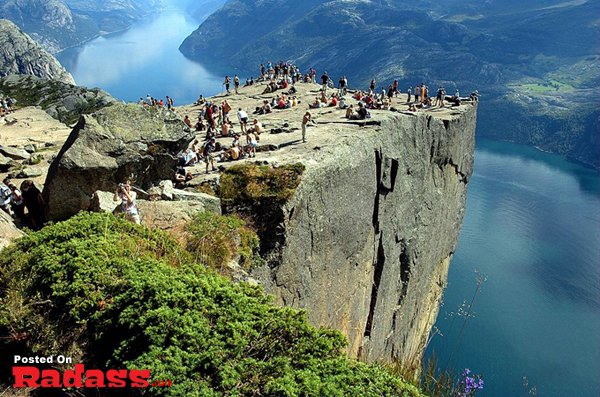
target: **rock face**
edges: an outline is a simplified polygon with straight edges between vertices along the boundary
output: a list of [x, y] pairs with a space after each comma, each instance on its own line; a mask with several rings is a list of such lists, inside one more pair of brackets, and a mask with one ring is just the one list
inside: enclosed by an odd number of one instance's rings
[[53, 220], [64, 219], [90, 207], [92, 193], [98, 190], [114, 191], [118, 183], [130, 178], [135, 186], [146, 188], [153, 182], [172, 178], [177, 161], [176, 155], [188, 145], [195, 137], [194, 133], [184, 129], [185, 125], [177, 115], [166, 110], [160, 111], [145, 109], [137, 105], [124, 105], [120, 104], [109, 107], [91, 115], [82, 116], [49, 169], [43, 193], [49, 208], [49, 218]]
[[5, 95], [16, 99], [19, 106], [39, 106], [54, 118], [66, 123], [73, 123], [78, 120], [80, 115], [94, 112], [118, 101], [104, 91], [97, 88], [90, 89], [54, 80], [23, 75], [11, 75], [0, 79], [0, 96]]
[[58, 80], [68, 84], [76, 84], [73, 78], [54, 57], [47, 52], [37, 43], [20, 29], [13, 23], [7, 20], [1, 19], [0, 24], [0, 78], [12, 74], [19, 74], [32, 75], [38, 77]]
[[0, 4], [0, 18], [6, 18], [16, 23], [22, 29], [29, 34], [47, 50], [54, 54], [63, 49], [81, 44], [101, 34], [126, 29], [135, 21], [160, 8], [161, 3], [157, 0], [13, 0], [3, 0]]
[[465, 205], [467, 185], [473, 170], [474, 136], [476, 124], [476, 105], [461, 114], [442, 119], [427, 114], [407, 115], [396, 114], [382, 119], [378, 127], [346, 133], [333, 148], [317, 151], [313, 159], [304, 162], [306, 169], [296, 193], [284, 206], [281, 244], [271, 252], [270, 264], [255, 270], [253, 274], [281, 303], [307, 309], [311, 323], [341, 329], [350, 339], [350, 353], [372, 362], [397, 358], [407, 365], [419, 363], [430, 331], [435, 321], [449, 266], [461, 228]]

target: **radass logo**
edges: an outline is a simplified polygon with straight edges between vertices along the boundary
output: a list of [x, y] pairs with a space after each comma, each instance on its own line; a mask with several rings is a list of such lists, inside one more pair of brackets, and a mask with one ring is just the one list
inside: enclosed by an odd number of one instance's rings
[[[84, 364], [75, 364], [73, 369], [68, 369], [63, 372], [56, 369], [41, 369], [35, 366], [12, 366], [12, 374], [14, 378], [13, 388], [133, 388], [166, 387], [172, 386], [172, 380], [150, 382], [151, 375], [150, 370], [144, 370], [110, 369], [106, 370], [92, 369], [86, 369]], [[14, 364], [54, 364], [54, 357], [25, 357], [15, 356]], [[58, 356], [57, 364], [70, 363], [72, 359]]]

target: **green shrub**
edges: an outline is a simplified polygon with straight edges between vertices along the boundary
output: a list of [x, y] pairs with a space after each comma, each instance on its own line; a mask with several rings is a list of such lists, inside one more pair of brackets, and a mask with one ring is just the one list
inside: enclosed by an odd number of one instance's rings
[[[150, 369], [153, 379], [172, 379], [173, 387], [168, 389], [154, 388], [127, 391], [129, 396], [144, 395], [179, 397], [209, 396], [420, 396], [418, 390], [381, 368], [360, 363], [343, 356], [345, 338], [337, 331], [312, 327], [303, 311], [274, 305], [260, 289], [243, 283], [236, 284], [193, 263], [189, 255], [163, 233], [152, 231], [111, 215], [83, 213], [69, 220], [27, 235], [3, 251], [0, 257], [0, 357], [16, 351], [23, 355], [69, 355], [89, 368], [111, 368]], [[90, 395], [110, 395], [110, 390], [81, 390]]]
[[285, 201], [291, 197], [300, 183], [300, 177], [304, 171], [304, 165], [298, 163], [276, 167], [247, 164], [243, 164], [234, 166], [226, 170], [221, 177], [220, 194], [222, 201], [226, 204], [237, 203], [241, 201], [245, 201], [251, 204], [255, 204], [265, 199], [276, 201]]
[[195, 215], [191, 221], [186, 225], [188, 251], [192, 253], [196, 261], [204, 264], [211, 268], [223, 273], [226, 266], [232, 259], [237, 260], [244, 269], [248, 270], [252, 268], [255, 252], [259, 245], [259, 238], [252, 229], [248, 228], [243, 220], [234, 215], [224, 216], [208, 212], [202, 212]]

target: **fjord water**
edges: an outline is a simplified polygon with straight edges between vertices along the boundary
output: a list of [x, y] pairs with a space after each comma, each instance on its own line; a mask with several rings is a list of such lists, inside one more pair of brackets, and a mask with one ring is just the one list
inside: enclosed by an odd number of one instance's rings
[[[600, 396], [600, 239], [600, 179], [597, 173], [553, 155], [542, 153], [532, 148], [500, 142], [478, 140], [474, 175], [470, 182], [464, 227], [450, 271], [448, 286], [436, 325], [444, 336], [435, 334], [427, 352], [430, 357], [434, 349], [442, 368], [470, 368], [484, 376], [485, 388], [479, 395], [497, 397], [526, 396], [522, 377], [527, 377], [530, 387], [536, 386], [538, 396]], [[185, 37], [199, 25], [179, 7], [141, 21], [128, 31], [99, 38], [82, 46], [62, 52], [59, 57], [79, 84], [103, 88], [119, 99], [134, 101], [147, 94], [158, 97], [173, 96], [178, 104], [194, 102], [198, 94], [210, 95], [221, 91], [223, 73], [210, 72], [201, 65], [188, 60], [179, 53], [178, 47]], [[465, 323], [463, 301], [470, 301], [476, 288], [476, 269], [487, 278], [474, 300], [474, 312]]]
[[[468, 368], [483, 375], [486, 388], [477, 395], [498, 397], [531, 395], [526, 392], [535, 386], [538, 396], [595, 397], [600, 395], [600, 180], [596, 172], [565, 160], [559, 156], [543, 153], [529, 147], [479, 139], [477, 145], [475, 159], [475, 172], [469, 184], [466, 215], [459, 243], [450, 270], [448, 284], [436, 326], [441, 334], [433, 336], [426, 356], [436, 355], [440, 368], [451, 368], [458, 371]], [[487, 278], [475, 294], [478, 283], [483, 277]], [[468, 306], [474, 296], [472, 311]], [[524, 376], [529, 384], [524, 388]]]
[[177, 104], [186, 104], [194, 102], [200, 93], [205, 96], [217, 94], [222, 88], [223, 76], [215, 76], [200, 64], [187, 59], [179, 52], [178, 47], [185, 38], [198, 27], [199, 22], [187, 15], [183, 8], [172, 6], [160, 14], [141, 20], [128, 30], [97, 38], [89, 43], [63, 51], [56, 56], [74, 77], [77, 84], [89, 87], [100, 87], [115, 97], [128, 102], [134, 102], [148, 94], [157, 98], [163, 98], [168, 95], [174, 98]]

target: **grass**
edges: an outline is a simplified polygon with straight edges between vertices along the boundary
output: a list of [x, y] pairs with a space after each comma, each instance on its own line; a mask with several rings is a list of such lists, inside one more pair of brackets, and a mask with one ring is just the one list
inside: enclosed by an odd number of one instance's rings
[[196, 261], [205, 265], [223, 275], [228, 275], [227, 266], [234, 259], [244, 270], [251, 270], [257, 262], [257, 251], [259, 244], [259, 239], [257, 235], [242, 219], [235, 215], [224, 216], [208, 212], [202, 212], [195, 215], [186, 227], [187, 250], [191, 253]]
[[576, 90], [572, 85], [561, 82], [553, 79], [546, 82], [538, 83], [521, 84], [517, 84], [510, 86], [514, 89], [519, 92], [525, 91], [533, 93], [537, 93], [541, 94], [546, 93], [569, 92]]

